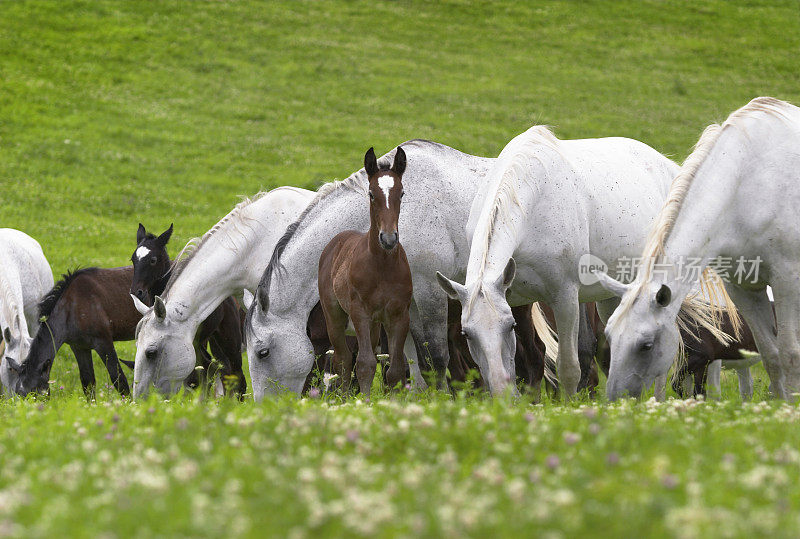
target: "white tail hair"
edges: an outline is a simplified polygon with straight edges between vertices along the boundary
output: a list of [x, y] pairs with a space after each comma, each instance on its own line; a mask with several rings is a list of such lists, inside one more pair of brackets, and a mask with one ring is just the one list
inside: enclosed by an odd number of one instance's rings
[[548, 382], [554, 385], [557, 383], [557, 376], [553, 367], [558, 354], [558, 343], [556, 339], [556, 334], [547, 321], [541, 308], [541, 304], [538, 302], [532, 305], [531, 312], [533, 324], [537, 334], [544, 344], [546, 349], [545, 358], [545, 368], [544, 375]]

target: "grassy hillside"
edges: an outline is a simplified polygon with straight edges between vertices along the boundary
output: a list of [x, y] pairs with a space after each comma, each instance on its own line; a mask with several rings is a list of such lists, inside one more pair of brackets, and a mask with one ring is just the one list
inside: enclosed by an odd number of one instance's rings
[[138, 221], [159, 229], [175, 221], [174, 250], [186, 240], [207, 230], [243, 195], [285, 184], [312, 187], [358, 170], [365, 149], [372, 145], [382, 152], [409, 138], [429, 138], [475, 154], [495, 156], [508, 140], [534, 123], [549, 123], [563, 137], [622, 135], [640, 139], [681, 160], [705, 126], [762, 93], [800, 102], [797, 52], [800, 48], [800, 10], [797, 2], [539, 2], [535, 3], [415, 2], [0, 2], [0, 180], [3, 184], [1, 225], [22, 229], [40, 241], [56, 272], [78, 265], [123, 265], [129, 260]]
[[[681, 161], [704, 127], [761, 94], [800, 103], [800, 3], [794, 1], [706, 1], [378, 2], [132, 2], [128, 1], [0, 1], [0, 226], [24, 230], [41, 243], [56, 275], [76, 266], [128, 264], [138, 222], [158, 231], [175, 222], [171, 253], [209, 228], [244, 195], [286, 184], [312, 188], [358, 169], [369, 145], [382, 152], [409, 138], [429, 138], [474, 154], [495, 156], [510, 138], [536, 123], [550, 124], [561, 137], [629, 136]], [[49, 402], [0, 402], [0, 535], [188, 535], [308, 535], [419, 536], [509, 534], [640, 536], [763, 535], [798, 536], [798, 509], [797, 407], [778, 404], [739, 405], [732, 377], [726, 377], [722, 404], [603, 405], [586, 412], [575, 405], [538, 407], [433, 396], [402, 396], [373, 404], [280, 400], [263, 404], [174, 402], [126, 403], [101, 388], [96, 406], [83, 403], [72, 356], [62, 350], [53, 371], [53, 396]], [[133, 358], [132, 343], [118, 346], [123, 358]], [[767, 383], [758, 380], [757, 396], [764, 397]], [[98, 362], [98, 382], [109, 381]]]

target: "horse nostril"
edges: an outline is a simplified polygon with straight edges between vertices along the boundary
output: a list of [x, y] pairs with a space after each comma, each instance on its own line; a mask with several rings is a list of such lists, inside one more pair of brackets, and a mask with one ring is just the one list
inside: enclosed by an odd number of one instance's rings
[[139, 289], [138, 291], [137, 289], [136, 295], [139, 299], [143, 299], [144, 293], [145, 292], [141, 289]]
[[382, 246], [386, 249], [392, 249], [398, 242], [398, 232], [390, 233], [379, 232], [379, 240]]

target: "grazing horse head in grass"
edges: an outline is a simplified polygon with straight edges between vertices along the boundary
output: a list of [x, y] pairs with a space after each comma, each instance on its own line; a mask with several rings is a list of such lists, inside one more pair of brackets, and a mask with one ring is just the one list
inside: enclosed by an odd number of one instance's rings
[[144, 226], [140, 222], [137, 234], [137, 246], [131, 257], [134, 275], [130, 289], [130, 294], [136, 297], [147, 306], [152, 306], [154, 296], [162, 294], [169, 278], [171, 266], [166, 246], [173, 232], [173, 224], [159, 236], [147, 232]]
[[132, 368], [132, 363], [119, 360], [113, 342], [131, 340], [140, 316], [127, 294], [132, 275], [132, 268], [128, 266], [117, 268], [86, 268], [67, 273], [44, 297], [38, 304], [40, 324], [21, 369], [15, 389], [18, 394], [25, 395], [34, 392], [44, 393], [48, 391], [49, 374], [59, 348], [68, 343], [78, 364], [81, 383], [87, 395], [92, 395], [95, 382], [91, 351], [96, 351], [107, 370], [114, 387], [123, 395], [129, 394], [128, 380], [120, 367], [120, 361]]
[[[179, 262], [174, 265], [163, 293], [153, 297], [153, 307], [148, 307], [141, 302], [137, 306], [143, 317], [136, 334], [137, 351], [134, 381], [134, 397], [144, 397], [152, 385], [167, 393], [178, 386], [193, 372], [199, 356], [194, 343], [202, 339], [206, 323], [220, 308], [234, 301], [228, 297], [245, 289], [254, 290], [278, 238], [302, 210], [312, 196], [311, 192], [291, 187], [282, 187], [242, 201], [199, 240], [190, 242], [176, 258]], [[240, 346], [236, 350], [238, 361], [229, 353], [232, 368], [240, 370], [241, 361]], [[242, 374], [239, 394], [243, 394], [244, 378]], [[214, 346], [217, 335], [210, 341], [215, 355]], [[238, 328], [242, 322], [235, 311]], [[230, 319], [226, 314], [221, 324]]]
[[[621, 138], [559, 140], [545, 126], [535, 126], [508, 142], [475, 196], [466, 229], [471, 243], [464, 285], [438, 273], [439, 284], [448, 295], [463, 305], [461, 324], [472, 355], [493, 395], [514, 389], [516, 343], [512, 307], [542, 300], [553, 308], [559, 340], [548, 347], [550, 357], [556, 356], [558, 379], [567, 396], [576, 392], [581, 382], [578, 337], [581, 325], [580, 302], [599, 301], [604, 316], [617, 303], [612, 294], [596, 284], [579, 278], [580, 257], [588, 253], [611, 262], [637, 254], [644, 242], [644, 231], [661, 204], [677, 166], [655, 150], [638, 141]], [[542, 317], [536, 316], [537, 332], [544, 339], [550, 332]], [[631, 208], [624, 220], [620, 219], [620, 208]]]
[[0, 379], [6, 394], [12, 395], [18, 380], [18, 374], [21, 370], [39, 326], [37, 304], [40, 299], [53, 285], [52, 272], [39, 244], [32, 238], [17, 230], [11, 229], [0, 229], [0, 250], [3, 254], [3, 261], [0, 265], [0, 333], [3, 343], [0, 347]]

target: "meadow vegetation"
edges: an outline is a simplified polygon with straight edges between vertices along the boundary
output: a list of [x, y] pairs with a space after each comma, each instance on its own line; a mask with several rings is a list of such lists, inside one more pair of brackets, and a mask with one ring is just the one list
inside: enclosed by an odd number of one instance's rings
[[[513, 136], [537, 123], [550, 124], [560, 137], [626, 136], [642, 140], [680, 162], [704, 128], [760, 94], [800, 103], [800, 4], [796, 1], [473, 2], [468, 0], [373, 2], [132, 2], [67, 0], [0, 2], [0, 226], [21, 229], [40, 241], [56, 276], [74, 267], [126, 265], [134, 248], [137, 222], [158, 231], [175, 222], [172, 252], [219, 221], [242, 196], [286, 184], [312, 188], [356, 171], [368, 146], [384, 153], [408, 138], [428, 138], [474, 154], [495, 156]], [[371, 404], [352, 398], [280, 398], [259, 404], [201, 400], [193, 395], [130, 404], [103, 386], [92, 404], [83, 399], [72, 354], [62, 349], [53, 368], [51, 399], [0, 401], [0, 535], [149, 536], [153, 534], [195, 536], [463, 535], [740, 536], [750, 535], [797, 536], [800, 531], [800, 432], [796, 405], [767, 401], [764, 370], [757, 371], [755, 403], [740, 403], [732, 376], [725, 376], [722, 401], [606, 402], [583, 397], [571, 403], [493, 400], [468, 395], [374, 395]], [[118, 345], [121, 357], [133, 360], [133, 343]], [[98, 381], [108, 384], [106, 370], [97, 362]]]

